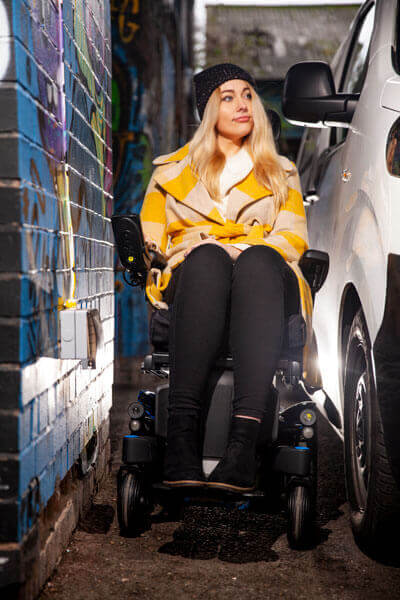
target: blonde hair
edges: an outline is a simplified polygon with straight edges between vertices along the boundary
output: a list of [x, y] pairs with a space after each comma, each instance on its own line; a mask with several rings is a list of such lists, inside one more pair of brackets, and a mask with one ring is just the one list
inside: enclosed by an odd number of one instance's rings
[[[270, 188], [274, 195], [275, 203], [277, 211], [284, 204], [287, 198], [288, 188], [285, 172], [280, 163], [273, 136], [272, 127], [259, 97], [252, 86], [248, 83], [252, 96], [253, 129], [243, 140], [241, 147], [245, 147], [253, 161], [255, 178], [260, 184]], [[201, 123], [189, 143], [189, 159], [193, 172], [205, 185], [212, 198], [220, 199], [219, 178], [225, 164], [225, 156], [219, 149], [217, 145], [217, 137], [216, 124], [218, 119], [221, 93], [218, 87], [211, 95], [207, 103]]]

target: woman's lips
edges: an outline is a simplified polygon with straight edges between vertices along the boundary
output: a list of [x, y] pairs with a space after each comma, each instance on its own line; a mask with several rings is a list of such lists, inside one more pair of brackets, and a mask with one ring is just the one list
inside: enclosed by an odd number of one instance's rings
[[240, 117], [233, 120], [235, 121], [242, 122], [246, 122], [250, 120], [250, 117], [248, 116], [244, 117]]

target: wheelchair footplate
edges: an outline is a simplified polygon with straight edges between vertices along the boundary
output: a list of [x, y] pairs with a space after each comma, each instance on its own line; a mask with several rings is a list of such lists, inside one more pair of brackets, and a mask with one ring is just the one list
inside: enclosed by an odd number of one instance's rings
[[173, 504], [174, 506], [189, 504], [195, 504], [210, 508], [218, 506], [232, 509], [245, 510], [249, 509], [252, 505], [254, 501], [259, 500], [263, 501], [266, 495], [265, 491], [257, 490], [249, 492], [236, 492], [232, 490], [223, 490], [205, 486], [201, 487], [191, 487], [171, 488], [161, 483], [155, 483], [152, 487], [157, 497], [161, 499], [168, 500], [169, 505]]

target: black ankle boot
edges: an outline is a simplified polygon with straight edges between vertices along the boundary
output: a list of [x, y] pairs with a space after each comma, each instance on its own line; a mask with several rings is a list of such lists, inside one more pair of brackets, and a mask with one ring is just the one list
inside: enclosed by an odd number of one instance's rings
[[171, 487], [191, 487], [204, 486], [206, 482], [202, 468], [202, 461], [200, 439], [200, 427], [198, 414], [189, 414], [184, 411], [179, 410], [169, 415], [166, 451], [164, 465], [164, 479], [163, 483]]
[[233, 417], [231, 429], [227, 448], [224, 456], [210, 475], [208, 482], [209, 487], [241, 492], [250, 491], [255, 488], [255, 482], [257, 466], [256, 455], [256, 443], [258, 438], [260, 423], [253, 419], [248, 419], [237, 417]]

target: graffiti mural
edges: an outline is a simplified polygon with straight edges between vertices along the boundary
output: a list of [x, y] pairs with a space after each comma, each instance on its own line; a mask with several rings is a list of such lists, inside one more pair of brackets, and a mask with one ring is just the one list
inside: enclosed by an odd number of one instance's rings
[[[72, 229], [69, 190], [66, 160], [66, 131], [64, 87], [63, 46], [62, 4], [54, 0], [49, 0], [48, 5], [34, 4], [32, 11], [37, 20], [32, 29], [33, 53], [37, 63], [46, 67], [46, 75], [41, 69], [37, 69], [39, 101], [45, 110], [38, 112], [39, 127], [43, 148], [48, 149], [48, 166], [53, 182], [54, 190], [58, 205], [58, 230], [64, 234], [60, 237], [60, 250], [62, 254], [62, 263], [64, 267], [61, 278], [58, 274], [59, 289], [58, 293], [60, 305], [74, 302], [75, 286], [73, 233]], [[56, 46], [56, 50], [54, 54], [48, 51], [48, 46], [44, 43], [42, 30], [39, 26], [40, 18], [44, 16], [43, 10], [48, 23], [48, 31]], [[49, 114], [54, 116], [57, 122], [49, 118]]]
[[[0, 240], [1, 248], [0, 283], [2, 290], [0, 305], [0, 388], [3, 394], [2, 409], [10, 412], [9, 419], [17, 419], [15, 438], [9, 448], [0, 447], [0, 452], [13, 452], [17, 485], [10, 500], [9, 526], [0, 532], [0, 542], [19, 541], [34, 524], [37, 511], [44, 507], [93, 434], [108, 417], [111, 398], [113, 355], [113, 245], [110, 220], [112, 212], [111, 24], [109, 3], [96, 0], [0, 0], [0, 150], [5, 158], [0, 163]], [[79, 361], [59, 361], [59, 310], [75, 307], [97, 308], [105, 325], [105, 346], [93, 371], [83, 371]], [[29, 508], [33, 485], [38, 487], [38, 508]]]
[[72, 198], [71, 207], [73, 228], [76, 233], [76, 253], [80, 255], [76, 270], [77, 278], [77, 297], [87, 294], [94, 285], [87, 273], [86, 262], [90, 261], [99, 264], [100, 256], [100, 247], [93, 245], [88, 238], [95, 238], [102, 235], [102, 228], [107, 227], [106, 235], [110, 237], [109, 222], [98, 216], [108, 217], [112, 214], [111, 195], [112, 189], [111, 114], [111, 74], [106, 64], [112, 54], [106, 41], [100, 34], [98, 22], [104, 22], [106, 14], [103, 3], [96, 3], [98, 13], [96, 22], [90, 3], [77, 2], [75, 10], [68, 13], [65, 19], [66, 28], [65, 39], [67, 111], [68, 149], [68, 162], [70, 193]]
[[117, 22], [118, 33], [121, 40], [124, 44], [131, 43], [135, 35], [139, 28], [139, 24], [137, 22], [137, 18], [139, 14], [140, 4], [140, 0], [123, 0], [119, 2], [115, 0], [111, 0], [111, 11]]
[[[66, 176], [65, 121], [63, 114], [62, 12], [60, 3], [50, 1], [46, 3], [37, 2], [29, 8], [21, 2], [13, 2], [13, 30], [16, 37], [16, 66], [20, 83], [27, 93], [18, 95], [19, 119], [22, 137], [20, 147], [20, 176], [23, 183], [23, 204], [22, 259], [24, 271], [24, 281], [22, 302], [23, 312], [26, 316], [35, 315], [24, 324], [20, 354], [21, 361], [29, 361], [42, 355], [57, 356], [57, 307], [59, 297], [62, 303], [73, 298], [74, 261], [72, 232], [69, 208], [68, 185]], [[63, 254], [62, 269], [58, 267], [58, 254]], [[61, 232], [58, 238], [54, 231]]]
[[144, 108], [146, 100], [146, 91], [143, 73], [137, 55], [139, 33], [142, 14], [140, 10], [140, 0], [132, 2], [125, 0], [114, 0], [111, 4], [113, 43], [113, 79], [112, 84], [114, 175], [114, 185], [115, 207], [118, 212], [125, 212], [131, 210], [136, 203], [140, 206], [142, 196], [149, 180], [151, 168], [151, 142], [147, 128], [148, 122]]
[[[148, 129], [148, 122], [144, 108], [146, 100], [146, 92], [145, 81], [138, 52], [140, 48], [139, 34], [143, 21], [143, 9], [141, 1], [113, 0], [111, 6], [113, 45], [113, 81], [112, 81], [114, 194], [116, 213], [139, 212], [151, 171], [151, 142]], [[123, 358], [144, 354], [148, 349], [147, 320], [146, 305], [142, 294], [139, 290], [126, 288], [120, 274], [116, 272], [116, 342], [118, 355]]]
[[[94, 103], [88, 106], [86, 102], [82, 103], [81, 92], [78, 88], [78, 84], [74, 81], [72, 102], [74, 106], [84, 110], [83, 114], [90, 127], [90, 145], [86, 146], [97, 160], [97, 172], [96, 181], [101, 191], [101, 214], [105, 216], [111, 216], [110, 192], [112, 183], [111, 131], [110, 114], [106, 112], [106, 107], [110, 107], [111, 101], [111, 74], [104, 63], [105, 45], [103, 40], [100, 48], [88, 43], [87, 33], [96, 35], [94, 22], [92, 18], [92, 14], [87, 4], [78, 3], [74, 12], [73, 33], [78, 49], [76, 53], [77, 65], [80, 78]], [[83, 121], [79, 118], [76, 110], [71, 121], [71, 138], [70, 147], [73, 152], [73, 136], [77, 133], [83, 133], [85, 138]], [[100, 49], [100, 56], [104, 60], [99, 60], [98, 53]]]
[[[145, 191], [153, 169], [152, 160], [157, 155], [171, 151], [178, 146], [185, 133], [180, 112], [184, 109], [185, 97], [178, 98], [177, 90], [182, 81], [182, 58], [178, 41], [180, 35], [179, 14], [177, 20], [161, 0], [156, 0], [150, 3], [143, 0], [112, 0], [111, 5], [113, 53], [112, 107], [114, 192], [115, 212], [119, 213], [140, 212]], [[118, 272], [116, 276], [116, 333], [117, 355], [121, 360], [148, 352], [147, 310], [143, 294], [140, 290], [127, 288]], [[181, 9], [186, 15], [187, 7]]]

